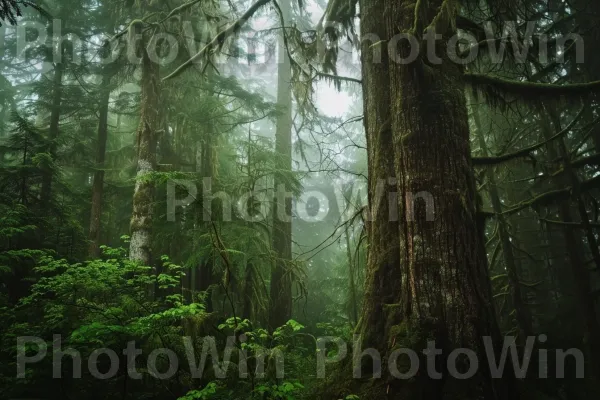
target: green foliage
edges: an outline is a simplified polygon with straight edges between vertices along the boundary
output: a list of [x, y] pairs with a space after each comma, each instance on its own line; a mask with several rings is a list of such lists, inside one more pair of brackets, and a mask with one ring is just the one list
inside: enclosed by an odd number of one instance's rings
[[189, 392], [184, 396], [181, 397], [177, 400], [207, 400], [213, 398], [219, 388], [217, 383], [211, 382], [205, 386], [202, 390], [193, 390]]
[[297, 398], [295, 394], [305, 388], [303, 385], [297, 382], [284, 382], [280, 384], [266, 385], [261, 385], [256, 388], [255, 392], [260, 395], [262, 399], [269, 400], [296, 400]]

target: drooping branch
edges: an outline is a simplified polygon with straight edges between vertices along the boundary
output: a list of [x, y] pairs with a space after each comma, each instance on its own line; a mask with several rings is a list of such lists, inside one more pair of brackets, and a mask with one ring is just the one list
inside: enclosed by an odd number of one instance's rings
[[350, 77], [334, 75], [316, 71], [316, 76], [319, 78], [325, 79], [329, 79], [335, 81], [353, 83], [362, 84], [362, 80], [360, 79]]
[[[548, 205], [557, 201], [567, 199], [572, 195], [573, 190], [572, 186], [567, 188], [549, 191], [532, 198], [532, 199], [524, 201], [507, 210], [502, 213], [504, 215], [510, 215], [528, 208]], [[583, 193], [600, 187], [600, 176], [598, 176], [581, 183], [578, 192]]]
[[204, 47], [200, 51], [178, 67], [170, 74], [162, 79], [164, 81], [171, 79], [178, 76], [209, 52], [219, 47], [230, 37], [239, 31], [254, 14], [263, 6], [272, 1], [273, 0], [259, 0], [251, 6], [241, 17], [219, 33]]
[[585, 107], [584, 107], [569, 124], [566, 128], [562, 130], [550, 138], [546, 140], [536, 144], [517, 151], [515, 152], [495, 157], [477, 157], [473, 158], [473, 165], [478, 166], [492, 166], [518, 158], [527, 157], [533, 152], [553, 141], [558, 139], [565, 135], [572, 130], [573, 126], [577, 123], [583, 114]]

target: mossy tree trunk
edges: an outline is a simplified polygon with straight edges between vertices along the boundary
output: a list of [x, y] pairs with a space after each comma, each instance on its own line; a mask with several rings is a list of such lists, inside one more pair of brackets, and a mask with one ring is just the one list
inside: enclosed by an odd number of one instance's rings
[[361, 14], [362, 56], [362, 68], [365, 126], [368, 152], [369, 174], [368, 192], [369, 210], [365, 227], [368, 237], [367, 269], [365, 291], [361, 320], [358, 328], [363, 337], [364, 346], [374, 347], [384, 351], [381, 345], [388, 342], [390, 329], [397, 321], [396, 315], [385, 316], [382, 307], [386, 304], [395, 304], [400, 302], [401, 279], [399, 225], [397, 221], [392, 221], [387, 194], [395, 190], [388, 184], [395, 176], [392, 130], [390, 125], [391, 111], [390, 107], [389, 62], [387, 52], [375, 46], [375, 41], [366, 40], [367, 35], [372, 34], [379, 38], [387, 38], [387, 31], [381, 17], [381, 12], [385, 6], [386, 0], [365, 0], [360, 3]]
[[[291, 219], [292, 199], [288, 197], [284, 198], [283, 193], [276, 195], [274, 201], [272, 245], [276, 258], [271, 269], [269, 326], [273, 329], [283, 325], [291, 318], [292, 308], [292, 278], [289, 272], [289, 267], [292, 256], [292, 224]], [[280, 108], [281, 112], [276, 121], [276, 141], [275, 148], [277, 155], [277, 165], [278, 171], [275, 175], [274, 184], [276, 193], [282, 191], [289, 192], [290, 188], [288, 182], [289, 173], [292, 169], [292, 129], [291, 64], [281, 37], [279, 43], [277, 104]], [[286, 25], [290, 22], [291, 7], [290, 0], [284, 0], [280, 5], [283, 15], [283, 20]]]
[[[373, 54], [381, 44], [363, 43], [362, 65], [370, 180], [369, 197], [372, 220], [369, 224], [368, 274], [364, 307], [358, 331], [363, 337], [363, 347], [374, 347], [386, 356], [399, 347], [409, 347], [418, 352], [426, 348], [428, 339], [434, 341], [443, 354], [437, 357], [436, 367], [444, 379], [431, 379], [424, 369], [411, 381], [391, 380], [387, 392], [388, 398], [415, 398], [508, 399], [513, 392], [512, 379], [493, 380], [487, 368], [483, 337], [490, 336], [497, 342], [500, 338], [493, 307], [482, 233], [477, 217], [476, 191], [470, 158], [469, 127], [460, 67], [445, 58], [440, 65], [426, 65], [422, 58], [403, 64], [384, 55], [381, 63], [374, 62]], [[421, 3], [415, 24], [415, 0], [361, 0], [360, 5], [363, 40], [366, 34], [375, 33], [384, 41], [383, 53], [390, 37], [413, 30], [414, 25], [419, 33], [441, 12], [442, 21], [452, 18], [452, 2], [437, 0]], [[452, 378], [446, 362], [449, 354], [456, 348], [469, 348], [479, 356], [480, 368], [467, 384]], [[447, 41], [454, 33], [449, 22], [438, 45], [437, 55], [446, 54]], [[408, 59], [410, 44], [404, 39], [388, 54]], [[393, 209], [389, 209], [390, 204], [398, 208], [398, 223]], [[390, 182], [397, 197], [388, 192]], [[384, 190], [376, 188], [383, 182]]]
[[150, 59], [146, 49], [145, 44], [141, 49], [142, 61], [141, 98], [140, 120], [137, 135], [137, 170], [133, 201], [133, 210], [130, 225], [131, 236], [130, 249], [130, 259], [149, 266], [152, 264], [152, 254], [151, 250], [154, 194], [154, 184], [152, 180], [152, 175], [156, 170], [157, 131], [160, 125], [159, 116], [159, 99], [160, 93], [159, 64]]

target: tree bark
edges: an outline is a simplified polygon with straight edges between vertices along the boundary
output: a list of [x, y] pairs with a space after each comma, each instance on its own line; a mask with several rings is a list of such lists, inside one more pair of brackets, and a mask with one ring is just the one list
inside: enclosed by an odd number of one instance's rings
[[[395, 176], [392, 132], [390, 122], [391, 118], [389, 76], [389, 59], [386, 50], [378, 47], [372, 47], [376, 41], [388, 37], [386, 28], [381, 19], [381, 11], [385, 8], [386, 0], [365, 0], [360, 2], [361, 15], [362, 57], [362, 72], [365, 125], [367, 144], [369, 176], [368, 189], [369, 208], [366, 217], [365, 227], [368, 237], [367, 267], [364, 299], [360, 321], [356, 331], [361, 335], [365, 347], [374, 347], [381, 351], [387, 350], [383, 344], [389, 342], [389, 332], [398, 319], [397, 309], [389, 308], [383, 309], [383, 305], [399, 304], [402, 287], [399, 247], [400, 241], [398, 219], [391, 217], [389, 198], [390, 182]], [[374, 40], [367, 40], [367, 35], [375, 35]]]
[[[273, 225], [273, 249], [277, 258], [273, 264], [271, 272], [269, 326], [273, 329], [283, 325], [291, 318], [292, 310], [292, 278], [288, 268], [292, 257], [292, 228], [291, 217], [292, 201], [291, 197], [284, 197], [282, 192], [288, 193], [290, 188], [284, 175], [292, 170], [291, 138], [292, 132], [291, 64], [283, 42], [283, 37], [279, 38], [278, 78], [277, 103], [281, 110], [276, 122], [276, 137], [275, 150], [277, 154], [277, 166], [279, 171], [275, 175], [274, 184], [277, 195], [274, 202]], [[280, 5], [283, 16], [283, 20], [287, 27], [290, 20], [291, 5], [289, 0], [284, 0]]]

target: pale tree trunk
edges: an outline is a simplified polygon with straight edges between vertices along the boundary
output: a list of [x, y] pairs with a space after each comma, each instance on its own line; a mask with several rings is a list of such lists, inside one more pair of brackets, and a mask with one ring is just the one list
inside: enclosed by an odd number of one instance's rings
[[157, 131], [160, 125], [159, 116], [159, 99], [160, 93], [159, 64], [150, 60], [144, 45], [141, 52], [142, 57], [141, 101], [140, 120], [137, 135], [137, 170], [133, 201], [133, 210], [130, 225], [131, 236], [130, 247], [130, 259], [148, 266], [152, 264], [152, 255], [151, 251], [154, 192], [154, 183], [147, 179], [156, 169], [156, 159]]
[[104, 166], [108, 133], [108, 117], [110, 94], [110, 75], [104, 74], [101, 84], [101, 90], [97, 139], [96, 170], [94, 173], [92, 189], [91, 215], [90, 220], [89, 238], [90, 242], [89, 247], [89, 257], [96, 258], [99, 254], [99, 250], [101, 227], [101, 219], [103, 202], [104, 180], [105, 173]]
[[[468, 119], [460, 67], [445, 58], [440, 65], [428, 66], [421, 58], [407, 64], [392, 61], [375, 64], [369, 57], [381, 44], [363, 44], [363, 87], [366, 106], [365, 115], [369, 150], [370, 208], [375, 215], [369, 231], [368, 275], [363, 316], [358, 331], [364, 335], [363, 346], [373, 346], [386, 356], [399, 347], [411, 348], [418, 352], [426, 348], [431, 339], [442, 352], [436, 359], [436, 367], [444, 379], [433, 379], [422, 366], [420, 372], [412, 381], [391, 380], [385, 392], [388, 398], [419, 398], [502, 399], [515, 398], [512, 379], [493, 379], [488, 369], [483, 337], [488, 336], [498, 345], [500, 335], [493, 306], [482, 233], [477, 217], [476, 190], [471, 164]], [[454, 3], [440, 0], [419, 2], [421, 11], [415, 25], [415, 0], [361, 0], [361, 30], [365, 33], [379, 32], [385, 49], [389, 38], [412, 30], [414, 25], [420, 33], [441, 10], [444, 14]], [[456, 348], [468, 348], [478, 355], [480, 367], [468, 383], [453, 378], [446, 362], [450, 353]], [[394, 177], [398, 199], [388, 196], [376, 197], [376, 180], [387, 179]], [[442, 40], [438, 42], [438, 55], [447, 54], [447, 41], [454, 33], [448, 23]], [[391, 223], [395, 215], [381, 215], [390, 200], [399, 210], [399, 224]], [[397, 43], [395, 54], [407, 60], [411, 45], [404, 40]], [[422, 356], [421, 367], [427, 360]]]
[[[273, 249], [277, 258], [273, 264], [271, 272], [269, 325], [273, 329], [283, 325], [291, 318], [292, 308], [292, 278], [289, 272], [289, 266], [292, 256], [292, 230], [291, 215], [292, 201], [291, 197], [283, 198], [283, 190], [288, 193], [290, 188], [286, 183], [286, 178], [280, 176], [292, 170], [291, 140], [292, 130], [291, 64], [283, 42], [283, 37], [279, 38], [278, 83], [277, 102], [282, 111], [276, 122], [276, 142], [275, 146], [278, 171], [275, 175], [274, 184], [276, 193], [281, 193], [275, 196], [273, 218]], [[284, 0], [280, 5], [283, 15], [283, 20], [287, 27], [290, 21], [291, 7], [289, 0]]]

